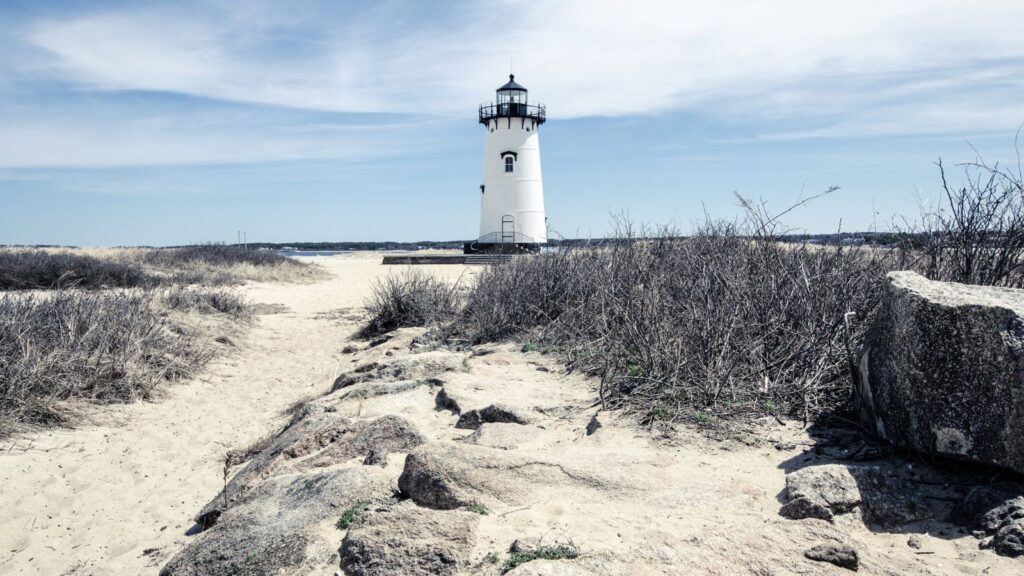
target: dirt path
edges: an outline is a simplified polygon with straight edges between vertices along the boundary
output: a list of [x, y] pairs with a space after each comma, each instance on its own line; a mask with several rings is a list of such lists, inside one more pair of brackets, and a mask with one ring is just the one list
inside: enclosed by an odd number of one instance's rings
[[[297, 400], [329, 390], [343, 360], [340, 350], [355, 327], [350, 317], [363, 302], [375, 277], [390, 272], [374, 254], [314, 259], [329, 269], [333, 277], [311, 285], [254, 284], [243, 288], [252, 301], [285, 306], [286, 312], [258, 316], [253, 328], [240, 342], [239, 350], [221, 359], [196, 380], [170, 387], [161, 401], [106, 408], [95, 425], [37, 434], [0, 445], [0, 574], [86, 575], [155, 573], [161, 564], [183, 545], [192, 515], [221, 487], [223, 460], [226, 450], [243, 446], [284, 423], [283, 411]], [[458, 277], [463, 267], [436, 267], [434, 273]]]

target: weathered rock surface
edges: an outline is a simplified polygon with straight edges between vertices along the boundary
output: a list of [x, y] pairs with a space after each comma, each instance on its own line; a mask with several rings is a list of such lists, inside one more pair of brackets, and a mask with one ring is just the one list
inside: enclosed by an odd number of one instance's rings
[[454, 427], [464, 429], [477, 429], [484, 423], [500, 423], [529, 424], [530, 418], [515, 409], [502, 404], [493, 404], [484, 408], [471, 410], [462, 414]]
[[450, 510], [474, 504], [489, 504], [497, 501], [512, 504], [521, 503], [530, 493], [531, 485], [544, 485], [574, 481], [592, 485], [601, 485], [601, 480], [558, 464], [511, 454], [505, 451], [462, 443], [437, 442], [424, 445], [410, 452], [406, 459], [404, 469], [398, 481], [400, 491], [419, 505], [442, 510]]
[[950, 516], [951, 520], [969, 528], [985, 536], [981, 547], [992, 549], [1001, 555], [1013, 557], [1024, 556], [1024, 496], [1006, 497], [1010, 493], [1003, 489], [987, 487], [976, 487], [967, 493], [963, 499], [955, 506]]
[[854, 571], [857, 571], [859, 567], [859, 559], [857, 551], [851, 547], [846, 545], [830, 544], [825, 544], [813, 547], [805, 552], [805, 557], [811, 560], [830, 563], [839, 567]]
[[464, 439], [465, 442], [482, 446], [506, 450], [512, 450], [535, 439], [539, 432], [537, 427], [508, 423], [484, 423], [470, 435]]
[[272, 476], [316, 469], [341, 463], [353, 458], [366, 455], [370, 450], [383, 450], [387, 452], [406, 451], [423, 443], [425, 439], [414, 426], [402, 417], [391, 415], [368, 421], [351, 421], [334, 413], [322, 412], [308, 415], [284, 430], [259, 454], [234, 476], [221, 493], [207, 504], [195, 519], [206, 527], [213, 525], [224, 511], [244, 499], [251, 490]]
[[168, 562], [160, 572], [161, 576], [219, 576], [227, 574], [242, 574], [257, 576], [306, 573], [303, 568], [319, 565], [334, 553], [337, 541], [317, 534], [318, 524], [332, 520], [347, 508], [361, 501], [389, 498], [391, 482], [383, 471], [370, 467], [350, 467], [316, 473], [277, 476], [260, 483], [259, 490], [251, 493], [222, 514], [216, 525], [199, 535], [185, 548]]
[[460, 511], [440, 511], [421, 508], [408, 501], [387, 510], [363, 514], [349, 530], [341, 546], [341, 566], [350, 576], [386, 576], [399, 575], [408, 576], [449, 575], [468, 569], [480, 516], [476, 513]]
[[780, 511], [783, 516], [792, 519], [815, 518], [831, 520], [834, 515], [849, 512], [861, 504], [862, 498], [857, 481], [846, 466], [832, 464], [804, 468], [786, 475], [787, 502]]
[[388, 357], [387, 362], [383, 359], [359, 366], [350, 372], [340, 375], [335, 381], [331, 391], [339, 390], [363, 382], [374, 380], [420, 380], [434, 377], [445, 372], [461, 370], [463, 355], [445, 350], [434, 350], [403, 356]]
[[456, 415], [460, 415], [462, 410], [460, 400], [457, 396], [453, 396], [451, 392], [446, 388], [442, 388], [437, 394], [435, 398], [435, 405], [438, 410], [447, 410]]
[[859, 414], [879, 435], [897, 445], [921, 452], [991, 464], [1024, 473], [1024, 290], [933, 282], [911, 272], [893, 272], [888, 275], [878, 314], [868, 334], [860, 364], [861, 379], [857, 396]]
[[848, 466], [836, 464], [829, 464], [804, 468], [786, 475], [787, 501], [779, 513], [789, 519], [818, 518], [831, 521], [835, 516], [860, 509], [866, 522], [888, 528], [933, 517], [933, 511], [925, 504], [921, 493], [903, 479], [880, 467], [872, 466]]

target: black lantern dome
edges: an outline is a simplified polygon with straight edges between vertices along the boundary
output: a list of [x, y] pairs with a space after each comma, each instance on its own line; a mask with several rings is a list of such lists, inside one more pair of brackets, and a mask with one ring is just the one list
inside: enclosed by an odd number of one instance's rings
[[546, 110], [543, 104], [528, 104], [528, 89], [516, 82], [513, 74], [510, 74], [508, 82], [496, 90], [496, 103], [488, 103], [480, 106], [479, 115], [480, 123], [487, 124], [495, 118], [523, 118], [533, 120], [538, 124], [544, 123], [546, 119]]

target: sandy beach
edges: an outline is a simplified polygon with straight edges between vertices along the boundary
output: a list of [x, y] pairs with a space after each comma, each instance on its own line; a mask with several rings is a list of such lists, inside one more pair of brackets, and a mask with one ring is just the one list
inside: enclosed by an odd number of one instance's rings
[[[201, 537], [187, 535], [198, 512], [225, 487], [224, 454], [281, 429], [289, 407], [309, 399], [307, 422], [334, 421], [369, 427], [394, 418], [415, 430], [421, 446], [390, 453], [383, 468], [364, 466], [363, 453], [315, 462], [318, 452], [267, 471], [271, 479], [298, 479], [333, 473], [379, 478], [385, 495], [397, 493], [407, 457], [451, 468], [485, 513], [418, 509], [416, 499], [390, 503], [391, 514], [425, 515], [438, 521], [466, 521], [460, 546], [452, 549], [471, 574], [496, 574], [514, 541], [569, 543], [581, 554], [573, 561], [536, 560], [508, 573], [520, 576], [548, 574], [844, 574], [843, 568], [811, 562], [803, 551], [823, 543], [849, 543], [859, 550], [861, 574], [1017, 574], [1019, 562], [978, 549], [977, 539], [935, 521], [914, 524], [915, 548], [908, 545], [908, 531], [869, 530], [859, 515], [792, 521], [778, 515], [787, 471], [832, 460], [815, 455], [814, 441], [800, 423], [762, 419], [740, 434], [708, 435], [688, 426], [647, 427], [613, 412], [599, 412], [600, 428], [591, 429], [599, 405], [594, 379], [565, 371], [553, 355], [524, 351], [511, 342], [464, 349], [419, 349], [414, 341], [424, 328], [398, 329], [384, 345], [359, 344], [343, 352], [363, 317], [362, 305], [376, 278], [402, 269], [381, 265], [379, 253], [313, 258], [330, 273], [328, 279], [308, 284], [249, 284], [242, 288], [252, 302], [267, 305], [235, 349], [194, 380], [168, 387], [157, 401], [96, 409], [91, 425], [20, 436], [4, 444], [0, 460], [0, 496], [5, 504], [0, 534], [0, 574], [62, 575], [156, 574], [170, 561], [184, 565], [231, 521], [223, 521]], [[286, 574], [334, 574], [340, 564], [339, 547], [346, 534], [334, 525], [342, 510], [331, 510], [300, 528], [312, 536], [303, 559]], [[498, 404], [525, 423], [486, 423], [469, 430], [461, 424], [468, 412]], [[448, 545], [428, 531], [406, 533], [400, 545], [424, 548], [423, 562]], [[417, 269], [452, 280], [473, 271], [463, 266], [421, 266]], [[332, 384], [341, 374], [356, 380], [331, 393]], [[232, 483], [247, 472], [241, 465], [228, 471]], [[274, 514], [260, 530], [277, 530]], [[402, 521], [385, 529], [389, 535], [402, 531]], [[408, 561], [402, 551], [389, 562]], [[403, 573], [395, 566], [380, 573]], [[235, 515], [253, 512], [242, 505]]]
[[[380, 265], [380, 254], [365, 253], [307, 259], [328, 268], [330, 279], [310, 284], [250, 283], [241, 289], [253, 303], [285, 306], [280, 313], [257, 315], [252, 329], [238, 343], [238, 349], [217, 360], [206, 372], [189, 382], [168, 387], [159, 401], [102, 407], [93, 413], [94, 424], [68, 430], [54, 430], [14, 438], [0, 445], [0, 499], [4, 502], [0, 531], [0, 574], [82, 575], [155, 573], [160, 565], [187, 541], [192, 516], [223, 484], [223, 462], [226, 451], [242, 447], [279, 427], [288, 418], [281, 412], [299, 400], [328, 391], [346, 361], [340, 351], [357, 325], [355, 320], [375, 278], [399, 269]], [[433, 273], [454, 279], [465, 272], [464, 266], [426, 266]]]

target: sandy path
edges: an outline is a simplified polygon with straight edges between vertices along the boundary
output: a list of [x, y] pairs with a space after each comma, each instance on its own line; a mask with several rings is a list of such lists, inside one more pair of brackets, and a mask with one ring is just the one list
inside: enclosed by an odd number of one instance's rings
[[[379, 255], [358, 254], [312, 259], [331, 270], [332, 278], [310, 285], [253, 284], [243, 288], [253, 302], [283, 304], [288, 312], [259, 316], [237, 351], [223, 358], [195, 380], [170, 387], [162, 400], [104, 409], [97, 424], [76, 429], [39, 433], [0, 446], [0, 574], [92, 575], [155, 573], [163, 562], [183, 545], [191, 518], [221, 486], [223, 456], [228, 449], [243, 446], [283, 423], [282, 411], [297, 400], [329, 389], [344, 360], [340, 351], [355, 325], [331, 312], [359, 307], [370, 291], [373, 279], [396, 269], [379, 265]], [[464, 272], [463, 266], [429, 266], [430, 272], [455, 278]]]

